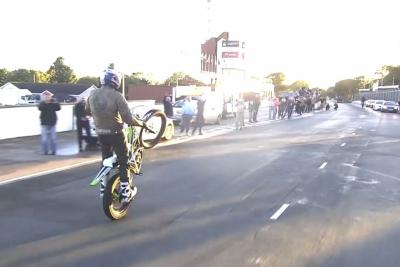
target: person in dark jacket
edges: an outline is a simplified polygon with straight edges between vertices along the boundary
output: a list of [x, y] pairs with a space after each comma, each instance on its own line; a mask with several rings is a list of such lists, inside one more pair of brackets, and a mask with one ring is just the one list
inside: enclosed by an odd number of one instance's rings
[[167, 117], [172, 118], [173, 116], [173, 108], [172, 104], [171, 99], [170, 97], [166, 96], [163, 101], [164, 107], [164, 113], [165, 113]]
[[294, 101], [293, 99], [289, 99], [287, 105], [287, 111], [288, 119], [291, 119], [292, 114], [294, 107], [295, 103], [294, 105]]
[[204, 112], [205, 100], [199, 99], [197, 102], [197, 111], [196, 118], [194, 123], [194, 127], [192, 133], [193, 136], [198, 127], [199, 131], [199, 135], [202, 135], [202, 128], [204, 124]]
[[86, 134], [86, 142], [88, 147], [89, 145], [93, 146], [93, 142], [91, 142], [92, 139], [90, 129], [90, 125], [85, 107], [86, 106], [86, 102], [84, 98], [82, 98], [76, 103], [74, 107], [74, 111], [76, 116], [76, 121], [78, 140], [79, 151], [81, 152], [83, 151], [82, 146], [82, 140], [84, 139], [83, 134], [83, 129], [85, 130]]
[[50, 95], [44, 95], [44, 101], [41, 102], [38, 107], [41, 112], [40, 116], [41, 124], [41, 140], [42, 150], [45, 155], [49, 155], [49, 146], [50, 144], [51, 154], [54, 155], [56, 154], [56, 128], [57, 118], [56, 111], [59, 111], [61, 108], [59, 103]]
[[258, 94], [257, 93], [253, 102], [253, 122], [258, 122], [257, 119], [257, 117], [259, 109], [261, 102], [260, 95]]

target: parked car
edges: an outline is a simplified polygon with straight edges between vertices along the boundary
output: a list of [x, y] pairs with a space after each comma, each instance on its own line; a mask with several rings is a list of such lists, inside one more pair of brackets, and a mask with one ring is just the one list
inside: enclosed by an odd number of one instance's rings
[[[173, 138], [175, 129], [174, 128], [173, 120], [169, 118], [167, 118], [167, 122], [165, 130], [163, 135], [162, 138], [166, 140], [169, 140]], [[131, 114], [136, 115], [140, 118], [142, 118], [146, 112], [152, 109], [148, 106], [142, 105], [144, 106], [138, 106], [131, 108]], [[91, 136], [94, 138], [97, 138], [97, 135], [93, 119], [94, 118], [90, 117], [89, 120]], [[146, 139], [146, 135], [149, 135], [148, 139], [151, 139], [150, 133], [145, 133], [143, 136], [144, 139]], [[160, 123], [162, 122], [152, 121], [151, 120], [150, 124], [152, 123], [155, 124]], [[86, 138], [86, 131], [83, 131], [82, 135]], [[154, 129], [157, 129], [157, 125], [153, 125]]]
[[365, 105], [367, 107], [372, 107], [373, 104], [375, 100], [369, 99], [370, 100], [366, 100]]
[[392, 112], [397, 113], [399, 109], [399, 105], [396, 103], [392, 101], [385, 101], [381, 106], [381, 111], [384, 112]]
[[383, 105], [385, 101], [383, 100], [375, 100], [373, 104], [372, 105], [372, 109], [377, 111], [378, 110], [380, 111], [382, 107], [382, 105]]

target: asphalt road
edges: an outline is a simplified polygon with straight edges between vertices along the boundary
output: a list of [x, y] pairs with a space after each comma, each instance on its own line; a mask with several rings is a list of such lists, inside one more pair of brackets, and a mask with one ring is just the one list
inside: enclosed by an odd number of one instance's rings
[[400, 142], [400, 114], [383, 114], [360, 109], [349, 104], [340, 106], [339, 111], [322, 112], [306, 118], [281, 121], [215, 137], [146, 151], [143, 176], [137, 179], [139, 193], [126, 219], [112, 223], [102, 213], [97, 189], [88, 185], [98, 168], [96, 164], [0, 186], [0, 266], [108, 266], [291, 266], [400, 266], [399, 242], [400, 236], [400, 183], [399, 160]]

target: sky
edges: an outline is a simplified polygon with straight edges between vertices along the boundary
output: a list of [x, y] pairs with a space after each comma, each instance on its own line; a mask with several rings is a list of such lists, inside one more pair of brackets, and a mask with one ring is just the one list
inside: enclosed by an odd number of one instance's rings
[[14, 69], [25, 68], [46, 71], [59, 55], [64, 57], [67, 65], [71, 66], [78, 76], [96, 76], [111, 62], [115, 63], [117, 69], [126, 73], [138, 72], [151, 73], [155, 79], [162, 80], [175, 71], [181, 71], [197, 76], [200, 72], [200, 46], [206, 39], [217, 36], [224, 31], [230, 32], [230, 38], [246, 41], [247, 68], [249, 75], [265, 76], [273, 72], [284, 72], [288, 84], [299, 79], [308, 81], [312, 87], [316, 86], [326, 88], [333, 85], [339, 80], [363, 75], [372, 76], [377, 69], [384, 65], [400, 65], [400, 1], [396, 0], [229, 0], [200, 0], [112, 0], [2, 0], [2, 10], [0, 17], [2, 32], [0, 51], [0, 68]]

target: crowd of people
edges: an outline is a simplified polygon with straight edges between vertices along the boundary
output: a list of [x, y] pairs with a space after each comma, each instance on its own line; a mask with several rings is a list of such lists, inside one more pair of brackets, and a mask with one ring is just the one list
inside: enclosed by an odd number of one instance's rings
[[[286, 119], [291, 119], [294, 113], [300, 115], [319, 109], [329, 109], [330, 106], [325, 97], [320, 96], [320, 91], [302, 88], [296, 92], [290, 93], [284, 93], [276, 97], [270, 97], [266, 99], [268, 108], [268, 120]], [[41, 141], [43, 154], [56, 154], [56, 132], [55, 127], [57, 120], [56, 112], [60, 110], [60, 106], [54, 98], [46, 96], [39, 106], [41, 113], [42, 134]], [[190, 97], [186, 97], [183, 102], [180, 130], [180, 134], [193, 135], [198, 131], [199, 136], [203, 134], [202, 130], [205, 122], [204, 117], [204, 108], [207, 102], [200, 97], [196, 100], [197, 104], [194, 104]], [[245, 112], [248, 111], [248, 122], [253, 123], [258, 122], [259, 111], [262, 99], [261, 94], [254, 94], [250, 97], [242, 94], [236, 102], [235, 106], [236, 110], [235, 115], [235, 125], [237, 130], [241, 130], [245, 125]], [[76, 122], [79, 152], [83, 151], [83, 142], [86, 142], [86, 149], [98, 148], [98, 141], [91, 137], [88, 114], [85, 109], [86, 101], [82, 98], [74, 105], [74, 112], [76, 116]], [[174, 114], [173, 105], [170, 97], [166, 96], [163, 101], [165, 114], [171, 119]], [[336, 102], [333, 107], [337, 110], [338, 106]], [[84, 130], [87, 135], [82, 135]]]

